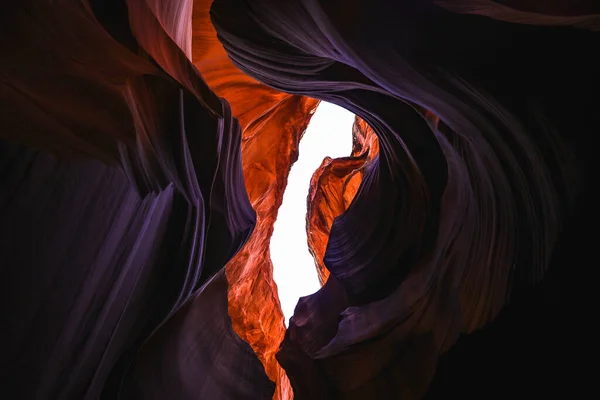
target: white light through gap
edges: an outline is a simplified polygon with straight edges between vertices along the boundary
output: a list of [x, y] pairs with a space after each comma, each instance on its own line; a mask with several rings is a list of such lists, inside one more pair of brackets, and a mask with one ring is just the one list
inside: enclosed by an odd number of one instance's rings
[[306, 228], [306, 203], [311, 177], [326, 156], [333, 158], [350, 156], [352, 148], [352, 127], [355, 115], [340, 107], [326, 102], [321, 102], [313, 115], [299, 146], [299, 158], [291, 169], [281, 206], [278, 213], [270, 243], [270, 252], [273, 265], [274, 280], [278, 288], [278, 292], [286, 326], [293, 313], [299, 298], [312, 294], [320, 289], [320, 285], [314, 261], [308, 250]]

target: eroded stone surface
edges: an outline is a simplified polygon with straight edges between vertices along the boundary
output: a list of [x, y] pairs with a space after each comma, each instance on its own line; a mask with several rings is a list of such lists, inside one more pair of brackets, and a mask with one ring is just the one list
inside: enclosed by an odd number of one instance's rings
[[308, 246], [311, 253], [314, 257], [320, 282], [323, 286], [329, 276], [329, 272], [323, 263], [323, 259], [327, 245], [330, 231], [333, 220], [347, 209], [355, 196], [362, 180], [362, 175], [366, 164], [372, 162], [377, 155], [379, 150], [377, 138], [374, 132], [363, 119], [356, 117], [353, 127], [353, 149], [350, 157], [336, 159], [326, 158], [312, 176], [307, 203], [307, 226]]

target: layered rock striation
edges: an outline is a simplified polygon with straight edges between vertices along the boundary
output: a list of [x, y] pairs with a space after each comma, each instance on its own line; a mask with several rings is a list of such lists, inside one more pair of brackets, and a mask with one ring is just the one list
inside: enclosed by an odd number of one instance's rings
[[[600, 125], [598, 110], [598, 9], [595, 2], [454, 0], [443, 1], [195, 0], [64, 0], [24, 0], [1, 5], [0, 19], [0, 295], [0, 388], [7, 399], [410, 399], [454, 396], [508, 396], [516, 382], [534, 395], [564, 391], [579, 398], [582, 366], [575, 356], [586, 350], [591, 300], [587, 267], [594, 248], [592, 238], [596, 160], [593, 131]], [[354, 147], [350, 158], [325, 159], [313, 177], [307, 201], [308, 242], [323, 288], [300, 300], [286, 332], [268, 252], [273, 226], [302, 135], [320, 100], [340, 105], [357, 115], [353, 130]]]

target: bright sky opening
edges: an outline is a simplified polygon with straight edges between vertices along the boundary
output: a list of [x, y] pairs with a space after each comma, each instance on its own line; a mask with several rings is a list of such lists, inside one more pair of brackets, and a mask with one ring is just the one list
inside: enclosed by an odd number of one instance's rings
[[314, 261], [308, 249], [305, 218], [307, 210], [306, 203], [311, 177], [327, 155], [332, 158], [347, 157], [352, 153], [352, 127], [355, 115], [338, 106], [322, 101], [315, 112], [299, 145], [299, 159], [292, 166], [285, 191], [282, 204], [279, 210], [270, 244], [270, 250], [274, 271], [274, 280], [277, 286], [286, 327], [293, 313], [299, 298], [312, 294], [321, 288]]

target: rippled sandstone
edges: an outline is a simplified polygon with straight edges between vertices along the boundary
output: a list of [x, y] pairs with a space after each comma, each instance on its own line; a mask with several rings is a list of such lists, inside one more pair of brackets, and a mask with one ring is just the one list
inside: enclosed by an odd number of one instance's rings
[[[577, 356], [586, 353], [593, 305], [589, 260], [594, 258], [595, 175], [597, 168], [593, 131], [598, 125], [599, 63], [592, 49], [598, 48], [598, 2], [453, 0], [392, 2], [386, 1], [165, 0], [79, 1], [23, 0], [2, 5], [0, 16], [0, 268], [1, 313], [6, 329], [0, 330], [0, 388], [10, 398], [121, 399], [384, 399], [514, 396], [515, 386], [525, 396], [559, 395], [583, 397], [585, 369]], [[298, 157], [298, 142], [320, 99], [341, 105], [357, 115], [352, 156], [323, 162], [312, 178], [306, 228], [323, 289], [300, 300], [286, 332], [273, 281], [268, 244], [291, 164]]]

